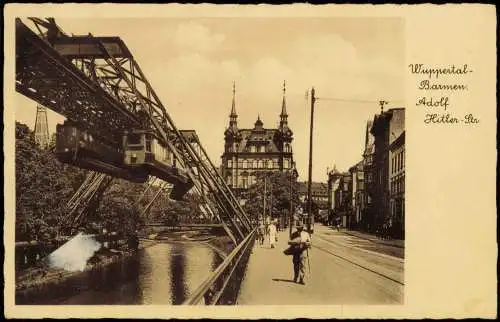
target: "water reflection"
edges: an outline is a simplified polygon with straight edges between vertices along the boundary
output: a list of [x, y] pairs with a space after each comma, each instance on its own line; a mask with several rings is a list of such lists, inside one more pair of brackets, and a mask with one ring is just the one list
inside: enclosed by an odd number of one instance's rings
[[107, 269], [97, 270], [88, 274], [79, 281], [78, 294], [66, 293], [64, 298], [48, 300], [47, 296], [44, 303], [38, 302], [33, 304], [91, 304], [95, 305], [106, 304], [117, 304], [122, 305], [133, 304], [180, 305], [222, 261], [219, 255], [207, 246], [193, 243], [177, 244], [162, 243], [144, 249], [138, 252], [137, 256], [123, 263], [112, 266]]
[[[170, 272], [171, 270], [170, 279], [171, 279], [170, 286], [170, 290], [172, 297], [172, 304], [182, 304], [186, 297], [188, 292], [186, 282], [185, 274], [186, 252], [186, 245], [174, 244], [171, 250], [172, 252], [170, 256]], [[196, 256], [191, 248], [190, 255], [192, 257]]]

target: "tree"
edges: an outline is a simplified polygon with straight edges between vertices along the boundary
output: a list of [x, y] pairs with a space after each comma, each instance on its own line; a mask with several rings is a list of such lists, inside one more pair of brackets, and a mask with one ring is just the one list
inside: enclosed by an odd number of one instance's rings
[[[248, 189], [246, 196], [247, 200], [244, 209], [251, 218], [256, 219], [263, 214], [264, 198], [266, 198], [266, 214], [269, 214], [269, 207], [272, 207], [272, 216], [277, 217], [283, 215], [289, 215], [290, 205], [292, 201], [294, 209], [299, 203], [299, 187], [294, 177], [292, 177], [292, 199], [290, 199], [290, 178], [291, 174], [288, 172], [273, 172], [271, 173], [261, 173], [257, 174], [257, 182]], [[267, 177], [266, 189], [264, 189], [264, 178]], [[266, 190], [266, 197], [264, 194], [264, 190]]]
[[46, 150], [41, 150], [35, 142], [33, 132], [26, 125], [16, 122], [15, 136], [16, 140], [15, 144], [16, 198], [16, 240], [45, 239], [49, 238], [57, 233], [64, 218], [64, 206], [84, 178], [84, 171], [71, 166], [60, 163], [52, 152], [53, 145]]

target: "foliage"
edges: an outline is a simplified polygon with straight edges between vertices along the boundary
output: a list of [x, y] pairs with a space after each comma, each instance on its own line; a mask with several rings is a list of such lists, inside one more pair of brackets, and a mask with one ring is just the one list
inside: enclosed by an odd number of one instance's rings
[[137, 199], [143, 190], [145, 186], [118, 179], [115, 178], [103, 195], [96, 213], [95, 219], [96, 226], [105, 228], [109, 231], [116, 231], [124, 235], [129, 235], [134, 233], [139, 216], [140, 210]]
[[[187, 223], [191, 224], [194, 223], [207, 222], [207, 219], [198, 206], [203, 203], [201, 197], [193, 193], [187, 193], [183, 201], [175, 201], [168, 198], [168, 192], [167, 192], [160, 195], [153, 204], [148, 216], [145, 220], [149, 222], [163, 222], [171, 224], [180, 223]], [[158, 188], [156, 188], [150, 194], [154, 195]]]
[[84, 171], [67, 165], [61, 164], [51, 152], [54, 146], [50, 146], [48, 150], [42, 150], [35, 144], [34, 134], [26, 125], [16, 122], [16, 154], [15, 158], [16, 184], [16, 240], [44, 239], [57, 234], [58, 226], [62, 221], [64, 215], [63, 210], [65, 203], [72, 195], [79, 182], [83, 181]]
[[[299, 196], [299, 187], [294, 177], [290, 177], [291, 173], [275, 172], [270, 173], [261, 173], [257, 175], [257, 182], [248, 189], [246, 196], [247, 200], [244, 209], [251, 218], [256, 219], [263, 214], [264, 200], [264, 190], [266, 190], [266, 215], [268, 215], [271, 208], [273, 217], [277, 217], [283, 214], [287, 216], [289, 215], [291, 200], [293, 209], [300, 203]], [[292, 179], [292, 197], [290, 200], [290, 179]], [[264, 180], [267, 176], [267, 182], [265, 185]]]

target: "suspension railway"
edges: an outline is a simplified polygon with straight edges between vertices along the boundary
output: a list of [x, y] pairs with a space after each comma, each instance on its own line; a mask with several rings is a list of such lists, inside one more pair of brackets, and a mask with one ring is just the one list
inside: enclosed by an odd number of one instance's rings
[[225, 294], [246, 264], [255, 233], [250, 220], [206, 153], [195, 131], [189, 130], [179, 130], [125, 43], [120, 37], [103, 37], [91, 35], [68, 35], [57, 24], [53, 18], [28, 18], [23, 21], [19, 17], [16, 21], [16, 91], [65, 117], [67, 121], [57, 125], [55, 154], [61, 162], [71, 164], [89, 171], [87, 178], [67, 204], [67, 221], [74, 225], [85, 221], [85, 215], [110, 185], [115, 177], [138, 183], [146, 183], [148, 190], [153, 182], [161, 182], [159, 190], [143, 211], [143, 216], [149, 209], [154, 199], [161, 193], [167, 193], [172, 200], [183, 200], [193, 194], [201, 196], [203, 203], [200, 207], [211, 220], [215, 219], [233, 242], [234, 249], [184, 304], [217, 304], [224, 303]]

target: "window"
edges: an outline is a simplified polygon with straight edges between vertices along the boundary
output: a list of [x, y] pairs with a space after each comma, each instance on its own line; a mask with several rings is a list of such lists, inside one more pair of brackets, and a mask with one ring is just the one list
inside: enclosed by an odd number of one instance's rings
[[258, 161], [257, 160], [253, 160], [253, 168], [258, 168]]
[[247, 189], [248, 187], [248, 179], [245, 175], [242, 179], [242, 184], [243, 188]]
[[255, 146], [251, 146], [250, 149], [252, 153], [256, 152], [256, 147]]
[[267, 161], [268, 169], [272, 169], [273, 168], [273, 164], [272, 160], [269, 160]]
[[233, 177], [229, 176], [227, 178], [227, 183], [228, 185], [232, 185], [232, 178]]
[[258, 168], [263, 168], [263, 161], [262, 160], [258, 160]]
[[230, 169], [232, 166], [232, 160], [228, 160], [227, 163], [227, 165]]
[[128, 135], [128, 144], [141, 144], [141, 135], [139, 134], [132, 133]]
[[283, 165], [284, 169], [288, 169], [289, 167], [289, 160], [288, 159], [284, 159], [284, 167]]
[[247, 160], [244, 160], [242, 166], [243, 169], [246, 169], [247, 167]]
[[263, 153], [265, 152], [265, 146], [261, 146], [260, 148], [260, 152]]
[[238, 163], [238, 167], [241, 168], [243, 167], [243, 162], [241, 159]]

